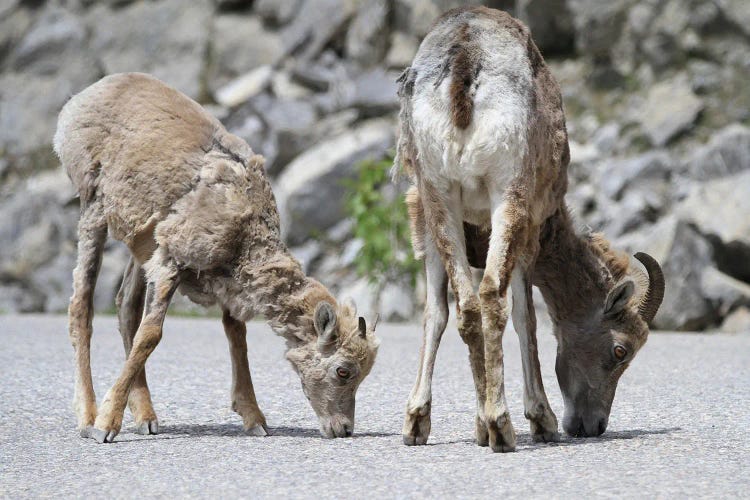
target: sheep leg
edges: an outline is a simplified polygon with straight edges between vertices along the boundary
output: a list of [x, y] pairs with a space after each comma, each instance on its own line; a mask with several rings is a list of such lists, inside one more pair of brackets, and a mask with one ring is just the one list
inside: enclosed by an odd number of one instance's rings
[[525, 416], [530, 422], [532, 438], [535, 442], [555, 442], [560, 440], [556, 417], [549, 404], [544, 388], [541, 374], [537, 348], [536, 329], [536, 320], [532, 297], [531, 282], [528, 271], [518, 264], [511, 273], [512, 306], [512, 316], [515, 329], [519, 338], [524, 381], [524, 402]]
[[100, 203], [82, 207], [81, 215], [78, 226], [78, 242], [77, 265], [73, 272], [73, 292], [69, 305], [69, 336], [75, 352], [76, 369], [75, 384], [74, 406], [77, 417], [79, 430], [83, 433], [85, 429], [93, 424], [97, 414], [95, 393], [93, 387], [90, 362], [90, 344], [92, 333], [93, 307], [93, 297], [107, 234], [107, 226], [102, 213]]
[[475, 386], [477, 402], [477, 413], [475, 425], [477, 444], [486, 447], [488, 437], [484, 414], [486, 388], [485, 377], [484, 344], [480, 303], [474, 291], [468, 259], [466, 254], [460, 186], [454, 182], [441, 194], [431, 182], [419, 177], [419, 189], [427, 223], [434, 243], [441, 257], [457, 302], [459, 334], [468, 347], [471, 368]]
[[408, 400], [405, 419], [402, 432], [404, 443], [408, 445], [419, 445], [426, 444], [431, 429], [431, 387], [435, 360], [442, 335], [446, 327], [448, 318], [447, 290], [448, 278], [439, 253], [430, 235], [425, 233], [424, 237], [425, 249], [425, 268], [427, 288], [427, 292], [423, 324], [424, 333], [417, 378]]
[[[124, 273], [122, 283], [116, 298], [120, 332], [127, 358], [130, 353], [135, 335], [140, 324], [143, 311], [146, 284], [144, 274], [141, 267], [135, 259], [131, 257]], [[135, 420], [137, 433], [146, 435], [158, 433], [158, 420], [154, 410], [144, 368], [135, 377], [132, 383], [128, 398], [128, 406]]]
[[244, 323], [235, 319], [225, 310], [223, 314], [222, 321], [227, 338], [229, 342], [232, 367], [232, 409], [242, 417], [245, 431], [250, 435], [259, 436], [268, 436], [268, 431], [265, 417], [258, 405], [254, 391], [249, 366], [247, 354], [246, 327]]
[[163, 323], [170, 301], [178, 284], [178, 268], [174, 263], [163, 256], [158, 248], [155, 254], [146, 265], [147, 273], [147, 282], [145, 306], [143, 317], [133, 340], [132, 348], [118, 379], [106, 395], [101, 405], [93, 427], [87, 429], [87, 435], [101, 443], [112, 442], [120, 430], [124, 411], [132, 383], [136, 376], [144, 367], [147, 359], [161, 340]]
[[485, 412], [490, 445], [495, 452], [515, 451], [516, 437], [510, 418], [506, 402], [504, 386], [504, 371], [502, 339], [508, 316], [507, 290], [523, 234], [525, 219], [520, 213], [521, 203], [514, 199], [508, 200], [500, 193], [491, 189], [490, 193], [492, 208], [491, 220], [492, 227], [486, 267], [479, 290], [484, 338], [487, 393]]

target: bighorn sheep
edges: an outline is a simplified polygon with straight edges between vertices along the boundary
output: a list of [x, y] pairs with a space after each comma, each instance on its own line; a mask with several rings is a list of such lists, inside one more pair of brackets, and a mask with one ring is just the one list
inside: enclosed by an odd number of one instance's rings
[[[319, 419], [321, 433], [328, 437], [350, 436], [353, 432], [356, 389], [372, 368], [379, 343], [351, 303], [338, 304], [323, 285], [305, 275], [280, 238], [277, 207], [259, 155], [188, 97], [148, 75], [132, 73], [107, 76], [72, 98], [61, 110], [54, 140], [55, 150], [80, 195], [81, 213], [78, 229], [78, 254], [69, 311], [69, 327], [76, 358], [75, 407], [82, 436], [110, 443], [120, 430], [124, 408], [128, 402], [140, 433], [155, 434], [158, 429], [144, 370], [146, 359], [158, 344], [167, 307], [177, 287], [193, 301], [206, 305], [218, 303], [223, 310], [223, 324], [229, 341], [233, 372], [232, 408], [240, 414], [248, 434], [267, 435], [266, 419], [257, 404], [248, 366], [245, 322], [257, 314], [263, 315], [275, 332], [287, 339], [287, 357], [301, 379], [303, 390]], [[124, 369], [97, 411], [91, 376], [89, 347], [92, 330], [92, 298], [108, 228], [111, 236], [126, 243], [132, 254], [118, 298], [121, 331], [127, 355]]]
[[[510, 284], [513, 298], [512, 319], [520, 339], [524, 384], [524, 405], [534, 441], [558, 441], [557, 420], [544, 393], [537, 352], [535, 315], [531, 298], [531, 284], [538, 285], [549, 308], [558, 344], [556, 371], [565, 402], [564, 430], [571, 435], [597, 436], [605, 430], [618, 379], [646, 340], [650, 323], [663, 297], [664, 281], [658, 264], [646, 254], [635, 254], [648, 271], [648, 283], [643, 272], [630, 264], [627, 256], [611, 249], [602, 235], [576, 236], [564, 199], [567, 187], [568, 141], [560, 91], [525, 26], [506, 13], [482, 7], [452, 9], [439, 18], [422, 43], [413, 62], [400, 78], [401, 126], [396, 163], [409, 173], [413, 184], [406, 196], [412, 225], [412, 240], [416, 255], [425, 260], [427, 296], [424, 318], [424, 342], [416, 382], [407, 404], [403, 435], [406, 444], [425, 444], [430, 432], [431, 382], [436, 353], [448, 318], [446, 290], [449, 281], [457, 300], [459, 334], [468, 346], [477, 399], [476, 436], [478, 444], [499, 451], [513, 451], [517, 441], [505, 401], [502, 338], [508, 315], [506, 290]], [[470, 266], [485, 269], [477, 295], [472, 284]], [[634, 279], [642, 286], [637, 296]]]

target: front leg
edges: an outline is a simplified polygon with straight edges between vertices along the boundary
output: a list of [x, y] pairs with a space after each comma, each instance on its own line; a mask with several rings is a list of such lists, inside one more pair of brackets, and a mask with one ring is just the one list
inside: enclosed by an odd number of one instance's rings
[[86, 429], [86, 437], [90, 437], [101, 443], [112, 442], [121, 429], [123, 415], [133, 380], [144, 368], [147, 359], [161, 340], [163, 323], [170, 301], [178, 284], [178, 268], [174, 263], [161, 255], [161, 251], [158, 249], [147, 265], [147, 282], [145, 308], [143, 318], [134, 338], [132, 348], [120, 375], [101, 403], [94, 426]]
[[431, 430], [431, 386], [435, 361], [441, 338], [447, 325], [448, 315], [447, 292], [447, 275], [439, 254], [431, 236], [421, 227], [422, 235], [425, 245], [425, 268], [427, 291], [423, 323], [424, 333], [417, 378], [409, 398], [402, 432], [404, 443], [408, 445], [421, 445], [426, 444]]
[[228, 311], [224, 310], [222, 321], [227, 338], [229, 342], [232, 367], [232, 409], [242, 417], [244, 428], [247, 434], [255, 436], [268, 436], [268, 431], [265, 418], [257, 403], [251, 378], [247, 354], [246, 327], [244, 323], [233, 318]]
[[470, 361], [477, 399], [476, 434], [477, 444], [486, 447], [488, 440], [484, 414], [485, 406], [485, 386], [484, 340], [482, 333], [480, 304], [474, 290], [466, 252], [461, 195], [461, 188], [457, 183], [453, 183], [440, 190], [427, 180], [419, 178], [420, 197], [424, 208], [427, 226], [442, 260], [456, 298], [459, 315], [458, 320], [458, 327], [461, 337], [468, 346]]
[[519, 338], [524, 380], [524, 400], [525, 416], [530, 422], [532, 439], [536, 442], [556, 442], [560, 440], [557, 419], [550, 406], [543, 386], [537, 349], [536, 326], [535, 312], [532, 299], [531, 282], [527, 271], [518, 264], [511, 274], [511, 286], [513, 298], [512, 315], [514, 327]]

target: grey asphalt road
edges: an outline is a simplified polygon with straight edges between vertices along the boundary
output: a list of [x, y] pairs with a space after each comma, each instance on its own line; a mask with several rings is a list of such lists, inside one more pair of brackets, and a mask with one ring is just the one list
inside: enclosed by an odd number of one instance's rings
[[[448, 327], [438, 358], [434, 386], [432, 434], [428, 446], [410, 448], [401, 444], [402, 411], [415, 374], [420, 337], [419, 326], [380, 325], [382, 344], [375, 368], [358, 393], [355, 438], [324, 441], [319, 437], [316, 422], [292, 370], [283, 359], [284, 342], [261, 323], [249, 324], [250, 359], [258, 400], [267, 417], [272, 435], [263, 439], [242, 434], [240, 418], [229, 410], [230, 359], [219, 319], [167, 318], [164, 339], [148, 363], [149, 381], [163, 432], [157, 436], [136, 436], [128, 413], [121, 433], [114, 444], [102, 445], [78, 437], [71, 405], [73, 389], [73, 356], [63, 316], [0, 316], [0, 496], [5, 497], [210, 497], [479, 497], [748, 497], [750, 452], [748, 429], [750, 422], [750, 335], [654, 334], [621, 381], [607, 432], [601, 438], [581, 439], [565, 438], [560, 444], [532, 444], [522, 408], [521, 371], [517, 337], [510, 328], [505, 337], [507, 394], [513, 420], [520, 437], [516, 454], [495, 454], [472, 443], [474, 399], [466, 350], [452, 325]], [[98, 316], [94, 323], [93, 370], [96, 393], [101, 397], [116, 376], [124, 357], [113, 317]], [[553, 408], [561, 420], [563, 406], [553, 371], [555, 343], [547, 327], [541, 326], [540, 345], [545, 385]]]

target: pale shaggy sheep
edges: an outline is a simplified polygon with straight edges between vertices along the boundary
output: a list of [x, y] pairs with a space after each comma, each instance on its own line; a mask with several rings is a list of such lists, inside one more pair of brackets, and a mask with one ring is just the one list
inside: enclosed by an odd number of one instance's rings
[[[128, 402], [140, 433], [157, 433], [158, 426], [146, 380], [144, 363], [161, 338], [163, 321], [170, 299], [177, 288], [194, 301], [206, 305], [218, 303], [223, 310], [223, 322], [229, 342], [233, 369], [232, 407], [239, 413], [249, 434], [266, 435], [266, 419], [257, 404], [249, 372], [244, 322], [262, 314], [275, 332], [287, 339], [287, 358], [301, 378], [303, 389], [319, 419], [322, 434], [332, 438], [352, 435], [356, 389], [372, 368], [379, 343], [351, 303], [338, 303], [321, 283], [306, 276], [281, 239], [276, 203], [260, 156], [190, 98], [145, 73], [109, 75], [72, 98], [61, 110], [53, 147], [80, 195], [78, 259], [73, 275], [73, 291], [69, 311], [70, 336], [76, 353], [75, 407], [82, 436], [110, 443], [120, 430], [124, 408]], [[118, 297], [120, 327], [127, 355], [123, 371], [97, 410], [91, 376], [89, 348], [92, 331], [92, 298], [108, 229], [112, 237], [126, 243], [132, 254]]]

